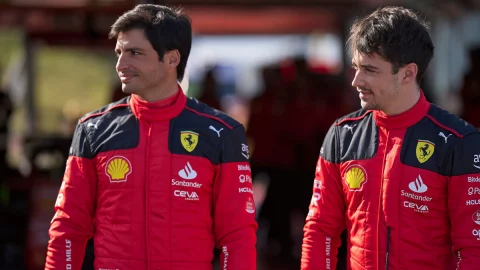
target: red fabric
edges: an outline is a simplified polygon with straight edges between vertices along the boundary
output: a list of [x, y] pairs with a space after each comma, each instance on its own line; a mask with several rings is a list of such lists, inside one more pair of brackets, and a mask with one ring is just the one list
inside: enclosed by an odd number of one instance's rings
[[[427, 113], [431, 105], [422, 94], [418, 103], [411, 110], [396, 116], [389, 116], [377, 111], [373, 111], [378, 130], [378, 150], [373, 158], [346, 161], [338, 164], [325, 160], [322, 156], [318, 160], [312, 200], [306, 223], [302, 252], [301, 269], [308, 270], [335, 269], [337, 262], [337, 251], [340, 244], [340, 234], [345, 227], [349, 236], [347, 243], [347, 268], [355, 270], [366, 269], [386, 269], [387, 245], [389, 249], [389, 269], [454, 269], [469, 270], [478, 269], [480, 262], [479, 237], [472, 236], [472, 231], [479, 230], [478, 217], [471, 217], [479, 207], [465, 205], [468, 201], [476, 198], [467, 192], [476, 184], [467, 182], [467, 177], [476, 175], [462, 175], [444, 176], [432, 171], [406, 165], [400, 161], [402, 145], [406, 143], [416, 145], [417, 141], [406, 141], [405, 135], [407, 128], [428, 117]], [[360, 166], [365, 174], [365, 180], [358, 189], [352, 190], [346, 181], [346, 174], [351, 166]], [[428, 187], [428, 191], [422, 194], [411, 191], [409, 184], [420, 176]], [[407, 192], [416, 195], [425, 195], [424, 199], [414, 199], [404, 196]], [[464, 156], [465, 162], [472, 163], [472, 155]], [[459, 148], [458, 153], [465, 153], [464, 148]], [[348, 119], [335, 124], [340, 126]], [[389, 229], [390, 237], [386, 236]]]
[[[81, 269], [86, 242], [94, 235], [95, 255], [95, 269], [139, 269], [212, 270], [213, 247], [221, 249], [221, 269], [242, 270], [255, 269], [256, 254], [255, 247], [255, 207], [251, 193], [251, 173], [248, 161], [213, 164], [208, 158], [198, 156], [174, 154], [169, 151], [170, 121], [185, 109], [186, 98], [180, 90], [171, 100], [173, 104], [166, 106], [165, 102], [147, 103], [133, 96], [130, 105], [139, 122], [140, 140], [137, 148], [102, 152], [92, 159], [70, 156], [64, 178], [55, 207], [56, 212], [50, 227], [50, 238], [45, 269]], [[106, 172], [108, 161], [119, 156], [128, 161], [130, 172], [124, 181], [112, 183], [111, 178]], [[196, 172], [193, 178], [185, 178], [185, 171]], [[229, 149], [240, 149], [240, 143], [234, 147], [226, 145]], [[248, 181], [240, 182], [241, 176]]]
[[166, 99], [155, 102], [148, 102], [139, 98], [137, 95], [132, 95], [130, 102], [130, 106], [133, 112], [138, 118], [148, 122], [159, 121], [164, 121], [169, 120], [179, 115], [181, 111], [185, 108], [186, 98], [179, 86], [179, 89], [175, 95]]

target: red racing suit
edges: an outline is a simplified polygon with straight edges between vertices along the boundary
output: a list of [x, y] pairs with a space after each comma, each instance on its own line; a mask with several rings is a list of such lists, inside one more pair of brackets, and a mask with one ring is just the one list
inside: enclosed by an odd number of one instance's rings
[[256, 235], [255, 206], [253, 200], [248, 148], [243, 126], [228, 116], [193, 99], [187, 98], [180, 89], [177, 94], [164, 101], [148, 103], [133, 95], [87, 115], [80, 120], [75, 132], [65, 174], [55, 206], [56, 211], [49, 230], [50, 237], [45, 269], [81, 269], [87, 240], [94, 236], [95, 269], [165, 269], [185, 270], [190, 269], [211, 270], [215, 245], [220, 251], [221, 269], [242, 270], [256, 269]]
[[416, 269], [429, 270], [448, 269], [471, 270], [480, 268], [480, 132], [468, 123], [427, 101], [423, 94], [415, 106], [406, 112], [395, 116], [388, 116], [379, 111], [358, 111], [335, 121], [324, 140], [317, 166], [310, 209], [304, 229], [301, 268], [305, 270], [335, 269], [341, 231], [346, 228], [348, 234], [347, 243], [347, 269], [382, 269], [395, 270]]

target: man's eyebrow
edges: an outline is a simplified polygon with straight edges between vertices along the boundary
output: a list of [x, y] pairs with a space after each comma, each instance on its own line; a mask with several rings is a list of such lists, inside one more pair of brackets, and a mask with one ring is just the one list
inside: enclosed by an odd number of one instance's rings
[[360, 67], [367, 69], [371, 69], [378, 70], [378, 67], [368, 64], [359, 65], [362, 66]]
[[[359, 66], [362, 68], [367, 69], [378, 70], [379, 68], [375, 66], [368, 64], [363, 64]], [[353, 60], [352, 62], [352, 66], [356, 67], [358, 66]]]
[[[144, 51], [144, 49], [137, 47], [132, 47], [130, 48], [126, 48], [123, 50], [128, 51]], [[119, 48], [115, 48], [115, 51], [119, 51], [121, 49]]]
[[137, 47], [133, 47], [129, 48], [125, 48], [126, 51], [144, 51], [144, 49]]

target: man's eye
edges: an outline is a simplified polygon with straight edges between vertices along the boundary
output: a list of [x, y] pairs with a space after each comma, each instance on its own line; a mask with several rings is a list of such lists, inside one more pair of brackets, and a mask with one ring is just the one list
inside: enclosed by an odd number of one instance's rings
[[132, 51], [132, 55], [140, 55], [140, 53], [136, 51]]

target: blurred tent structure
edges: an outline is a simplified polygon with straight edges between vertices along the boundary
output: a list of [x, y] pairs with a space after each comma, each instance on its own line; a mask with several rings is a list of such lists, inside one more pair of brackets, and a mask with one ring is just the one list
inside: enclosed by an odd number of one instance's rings
[[[277, 34], [327, 32], [335, 33], [345, 42], [349, 24], [354, 20], [355, 16], [365, 14], [378, 6], [399, 4], [420, 10], [434, 20], [440, 16], [448, 20], [456, 20], [468, 12], [480, 9], [480, 0], [425, 0], [421, 1], [409, 0], [255, 0], [92, 0], [1, 0], [0, 5], [0, 27], [20, 28], [24, 34], [23, 44], [24, 56], [24, 69], [27, 80], [24, 98], [28, 109], [27, 118], [29, 134], [35, 133], [35, 46], [39, 43], [55, 46], [102, 48], [110, 50], [114, 45], [113, 41], [106, 39], [109, 28], [116, 18], [125, 11], [140, 3], [149, 3], [182, 6], [192, 18], [194, 34], [201, 35]], [[343, 53], [343, 63], [347, 62]]]

